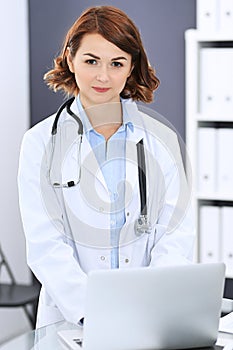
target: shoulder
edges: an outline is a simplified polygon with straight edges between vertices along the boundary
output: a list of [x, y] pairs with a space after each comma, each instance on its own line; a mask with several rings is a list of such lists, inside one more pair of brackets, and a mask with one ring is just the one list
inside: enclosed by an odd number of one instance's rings
[[148, 113], [148, 110], [146, 113], [144, 110], [140, 110], [139, 112], [141, 116], [143, 122], [143, 126], [147, 133], [154, 137], [164, 141], [165, 143], [169, 140], [170, 141], [172, 140], [170, 139], [177, 140], [177, 132], [173, 126], [163, 117], [158, 113], [152, 110]]
[[51, 135], [52, 126], [56, 115], [54, 114], [50, 116], [39, 122], [29, 129], [25, 134], [25, 136], [30, 137], [40, 137], [49, 138]]
[[175, 129], [168, 120], [161, 115], [155, 111], [144, 106], [138, 105], [138, 112], [136, 118], [134, 116], [134, 123], [135, 129], [138, 129], [138, 134], [144, 135], [145, 139], [145, 144], [152, 153], [155, 154], [162, 159], [171, 159], [171, 158], [177, 162], [179, 161], [181, 153], [181, 148], [184, 153], [185, 151], [185, 146], [183, 141], [180, 136]]
[[142, 129], [146, 132], [147, 136], [158, 138], [165, 142], [172, 139], [177, 140], [177, 132], [172, 124], [163, 116], [153, 109], [148, 107], [143, 104], [138, 104], [129, 99], [128, 101], [124, 100], [124, 107], [129, 117], [133, 124], [137, 128]]
[[45, 143], [46, 145], [51, 136], [51, 132], [53, 123], [55, 118], [55, 114], [48, 117], [36, 124], [25, 132], [23, 139], [24, 141], [27, 140], [36, 140], [40, 143]]

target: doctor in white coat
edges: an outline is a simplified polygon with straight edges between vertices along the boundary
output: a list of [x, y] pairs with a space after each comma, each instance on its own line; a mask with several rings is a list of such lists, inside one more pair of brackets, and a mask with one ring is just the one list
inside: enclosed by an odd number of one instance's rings
[[[132, 21], [119, 9], [107, 5], [88, 9], [81, 15], [67, 33], [62, 52], [55, 60], [54, 68], [44, 76], [49, 86], [55, 90], [61, 89], [75, 97], [69, 107], [62, 110], [55, 126], [55, 115], [48, 117], [26, 132], [22, 142], [18, 177], [20, 208], [26, 239], [28, 264], [42, 285], [37, 316], [37, 328], [64, 319], [77, 324], [85, 315], [85, 298], [88, 271], [95, 269], [150, 267], [190, 263], [192, 259], [194, 239], [194, 230], [190, 208], [190, 191], [186, 180], [176, 133], [160, 121], [148, 115], [150, 110], [140, 110], [134, 101], [151, 102], [159, 81], [149, 64], [137, 29]], [[138, 144], [144, 149], [144, 166], [139, 164]], [[144, 190], [140, 185], [139, 177], [140, 167], [144, 176]], [[144, 230], [139, 227], [144, 219]]]

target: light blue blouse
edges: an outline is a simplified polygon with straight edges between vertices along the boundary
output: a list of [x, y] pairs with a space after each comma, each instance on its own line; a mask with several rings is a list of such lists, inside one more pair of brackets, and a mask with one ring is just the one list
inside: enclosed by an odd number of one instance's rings
[[111, 244], [112, 248], [111, 253], [111, 268], [119, 268], [119, 238], [121, 229], [125, 222], [125, 187], [126, 165], [125, 159], [126, 153], [126, 144], [127, 128], [133, 128], [133, 124], [130, 120], [126, 110], [124, 107], [124, 100], [121, 99], [123, 115], [123, 122], [120, 128], [112, 136], [106, 143], [104, 136], [95, 131], [83, 109], [79, 96], [76, 98], [78, 109], [81, 113], [85, 133], [95, 155], [107, 185], [109, 193], [111, 204], [110, 222], [111, 226], [110, 234], [111, 236]]

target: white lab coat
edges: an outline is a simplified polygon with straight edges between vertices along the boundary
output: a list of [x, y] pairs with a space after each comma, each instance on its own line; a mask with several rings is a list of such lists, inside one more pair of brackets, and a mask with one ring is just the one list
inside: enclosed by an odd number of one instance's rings
[[[18, 179], [20, 208], [26, 239], [28, 264], [42, 285], [38, 309], [37, 326], [42, 326], [65, 319], [76, 324], [85, 314], [85, 298], [88, 271], [95, 269], [109, 269], [111, 252], [109, 240], [110, 225], [109, 196], [102, 173], [98, 169], [98, 165], [85, 134], [84, 133], [81, 149], [81, 181], [76, 187], [54, 190], [50, 183], [49, 172], [51, 157], [51, 130], [55, 115], [51, 116], [27, 131], [23, 139], [20, 158]], [[119, 264], [121, 268], [183, 264], [192, 261], [194, 238], [194, 230], [189, 203], [189, 192], [186, 185], [179, 147], [175, 133], [165, 125], [138, 111], [136, 104], [130, 101], [123, 101], [132, 118], [134, 128], [127, 131], [126, 152], [126, 168], [125, 213], [126, 221], [120, 233]], [[148, 211], [153, 233], [136, 237], [134, 226], [140, 212], [140, 202], [137, 167], [136, 143], [143, 138], [146, 155]], [[77, 177], [77, 145], [75, 141], [69, 147], [62, 160], [62, 181], [70, 180], [73, 176]], [[64, 110], [59, 121], [59, 131], [65, 125], [72, 125], [71, 130], [77, 130], [77, 125]], [[70, 109], [78, 113], [75, 101]], [[71, 137], [68, 131], [67, 141]]]

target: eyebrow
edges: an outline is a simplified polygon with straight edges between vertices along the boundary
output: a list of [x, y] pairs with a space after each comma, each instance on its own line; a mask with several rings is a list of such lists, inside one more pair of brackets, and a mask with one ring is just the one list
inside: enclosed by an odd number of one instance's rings
[[[119, 57], [112, 58], [111, 61], [122, 60], [127, 60], [127, 58], [123, 56], [119, 56]], [[96, 59], [100, 59], [101, 58], [91, 53], [85, 53], [84, 56], [89, 55], [87, 56], [91, 56], [91, 57]]]

